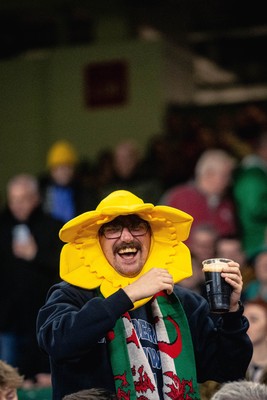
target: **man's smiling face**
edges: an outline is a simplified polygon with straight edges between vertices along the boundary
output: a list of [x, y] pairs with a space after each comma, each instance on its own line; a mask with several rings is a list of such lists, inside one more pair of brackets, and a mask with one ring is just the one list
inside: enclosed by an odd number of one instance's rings
[[151, 233], [149, 224], [136, 215], [129, 215], [125, 216], [119, 216], [112, 221], [102, 226], [99, 231], [99, 239], [102, 250], [109, 263], [117, 272], [123, 276], [134, 277], [140, 273], [147, 259], [149, 253], [151, 241]]

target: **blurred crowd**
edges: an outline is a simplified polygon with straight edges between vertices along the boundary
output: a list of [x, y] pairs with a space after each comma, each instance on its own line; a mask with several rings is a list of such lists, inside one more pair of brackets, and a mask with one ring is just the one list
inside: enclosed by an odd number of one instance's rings
[[[254, 352], [247, 376], [248, 380], [267, 384], [267, 112], [257, 105], [243, 106], [235, 115], [220, 116], [215, 127], [211, 127], [196, 118], [184, 118], [177, 113], [170, 113], [166, 119], [164, 132], [153, 136], [143, 150], [134, 138], [127, 138], [110, 148], [105, 146], [94, 161], [81, 159], [74, 145], [64, 138], [52, 144], [47, 153], [47, 161], [42, 174], [37, 176], [20, 171], [7, 182], [5, 201], [1, 204], [0, 221], [0, 244], [1, 266], [0, 295], [0, 359], [19, 369], [24, 378], [24, 386], [50, 386], [49, 366], [47, 358], [38, 348], [35, 336], [35, 323], [38, 310], [43, 303], [49, 287], [61, 279], [58, 274], [60, 252], [63, 244], [58, 237], [59, 230], [66, 221], [84, 212], [95, 209], [100, 200], [112, 191], [119, 189], [129, 190], [147, 202], [175, 207], [191, 214], [194, 218], [190, 236], [186, 243], [192, 254], [193, 276], [178, 283], [205, 296], [204, 277], [202, 270], [202, 260], [216, 256], [232, 259], [240, 263], [244, 283], [243, 294], [246, 315], [250, 323], [249, 331], [254, 347]], [[203, 399], [208, 400], [213, 392], [219, 388], [216, 382], [202, 388]]]

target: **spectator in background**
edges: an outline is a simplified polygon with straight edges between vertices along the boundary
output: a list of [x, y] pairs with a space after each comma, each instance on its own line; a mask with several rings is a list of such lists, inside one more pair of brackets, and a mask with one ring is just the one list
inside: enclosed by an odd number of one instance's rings
[[253, 146], [253, 152], [244, 158], [236, 171], [234, 178], [233, 193], [236, 205], [237, 214], [241, 230], [242, 240], [242, 244], [247, 256], [251, 257], [258, 248], [266, 243], [267, 223], [267, 131], [255, 136]]
[[244, 306], [244, 314], [248, 318], [250, 326], [249, 325], [248, 333], [253, 345], [253, 355], [247, 371], [246, 379], [253, 381], [262, 383], [267, 384], [267, 302], [260, 299], [257, 299], [246, 302]]
[[1, 259], [0, 274], [0, 359], [4, 360], [13, 366], [19, 368], [20, 373], [24, 374], [26, 379], [34, 380], [36, 374], [40, 372], [49, 373], [48, 359], [40, 351], [37, 345], [35, 330], [37, 313], [44, 300], [51, 283], [59, 281], [58, 266], [60, 251], [62, 246], [58, 236], [58, 231], [62, 225], [60, 222], [45, 214], [42, 210], [40, 204], [40, 197], [37, 180], [34, 176], [26, 174], [19, 174], [10, 179], [6, 187], [7, 203], [5, 208], [0, 215], [0, 255]]
[[263, 384], [258, 383], [249, 381], [234, 381], [232, 382], [228, 382], [222, 385], [220, 389], [209, 399], [211, 400], [267, 400], [267, 386]]
[[215, 249], [217, 238], [217, 232], [211, 225], [203, 223], [196, 226], [192, 228], [191, 234], [190, 249], [192, 257], [197, 260], [198, 264], [202, 265], [202, 261], [206, 259], [211, 258], [215, 256]]
[[54, 143], [49, 150], [47, 156], [47, 171], [41, 176], [39, 180], [42, 198], [42, 202], [44, 211], [63, 222], [63, 223], [91, 207], [95, 207], [98, 202], [97, 194], [94, 190], [83, 184], [79, 178], [79, 161], [77, 151], [71, 143], [65, 140], [59, 140]]
[[243, 292], [243, 298], [248, 301], [253, 299], [260, 298], [267, 301], [267, 246], [264, 246], [255, 254], [251, 261], [251, 264], [254, 270], [255, 277], [246, 287]]
[[176, 185], [181, 184], [186, 182], [194, 177], [195, 164], [202, 153], [209, 148], [213, 148], [217, 146], [217, 139], [214, 131], [197, 118], [192, 116], [188, 119], [175, 111], [168, 110], [166, 117], [164, 133], [153, 135], [148, 142], [144, 158], [144, 169], [149, 176], [153, 178], [157, 177], [160, 181], [163, 192]]
[[153, 179], [158, 178], [161, 185], [162, 192], [176, 184], [183, 182], [185, 180], [184, 163], [180, 153], [181, 145], [177, 137], [175, 141], [169, 139], [168, 135], [158, 134], [150, 138], [145, 152], [143, 165], [145, 173], [148, 177]]
[[[233, 171], [237, 161], [228, 153], [220, 149], [211, 149], [204, 152], [199, 158], [195, 168], [195, 179], [184, 184], [173, 187], [162, 196], [160, 203], [180, 209], [181, 209], [194, 217], [193, 227], [203, 223], [208, 224], [215, 229], [219, 236], [233, 234], [237, 233], [236, 213], [235, 206], [230, 191]], [[188, 244], [190, 248], [190, 240]]]
[[103, 188], [104, 188], [111, 183], [114, 178], [113, 154], [112, 150], [108, 149], [110, 148], [105, 148], [98, 153], [94, 164], [94, 186], [97, 192], [97, 193], [101, 193], [102, 189]]
[[143, 167], [143, 159], [137, 142], [133, 139], [127, 139], [118, 143], [115, 147], [113, 153], [113, 167], [114, 175], [112, 180], [107, 185], [103, 185], [100, 195], [101, 198], [113, 191], [122, 189], [131, 191], [135, 193], [146, 201], [149, 201], [153, 203], [157, 203], [162, 192], [160, 183], [155, 173], [153, 178], [146, 176], [146, 171]]
[[18, 400], [18, 395], [17, 391], [23, 384], [24, 379], [22, 375], [20, 375], [16, 368], [13, 367], [7, 363], [1, 360], [0, 361], [0, 400]]
[[[191, 235], [190, 246], [189, 248], [191, 252], [193, 273], [191, 277], [185, 279], [179, 282], [181, 286], [189, 288], [195, 292], [201, 294], [205, 294], [205, 282], [204, 275], [202, 269], [202, 261], [206, 259], [211, 258], [215, 256], [215, 245], [217, 238], [217, 234], [216, 230], [209, 225], [204, 224], [200, 224], [192, 228]], [[241, 269], [241, 263], [240, 266]]]
[[250, 283], [255, 277], [254, 271], [248, 260], [244, 251], [242, 247], [242, 242], [239, 236], [233, 235], [235, 236], [223, 236], [218, 238], [216, 242], [216, 256], [230, 259], [235, 260], [239, 263], [242, 275], [243, 281], [243, 291], [247, 287], [248, 283]]
[[177, 184], [186, 182], [194, 177], [195, 166], [198, 159], [205, 150], [217, 147], [217, 137], [216, 132], [194, 113], [190, 113], [189, 118], [179, 111], [170, 108], [167, 113], [165, 120], [165, 131], [164, 136], [169, 146], [169, 154], [168, 158], [172, 159], [173, 171], [171, 175], [173, 178], [173, 186]]
[[91, 388], [93, 389], [83, 390], [64, 396], [62, 400], [98, 400], [96, 399], [103, 400], [113, 400], [117, 399], [117, 396], [113, 393], [106, 389], [98, 388]]
[[207, 381], [201, 384], [200, 385], [200, 399], [203, 400], [210, 400], [213, 394], [217, 392], [221, 386], [222, 385], [218, 382], [214, 381]]

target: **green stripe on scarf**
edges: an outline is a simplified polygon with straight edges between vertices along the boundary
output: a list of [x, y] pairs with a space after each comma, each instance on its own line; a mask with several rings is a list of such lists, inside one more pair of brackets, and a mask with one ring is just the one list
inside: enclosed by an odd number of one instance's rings
[[[196, 376], [195, 361], [193, 348], [190, 331], [187, 319], [179, 300], [174, 294], [167, 296], [165, 292], [159, 292], [150, 302], [158, 343], [161, 360], [164, 385], [163, 388], [163, 398], [177, 400], [199, 400], [198, 386]], [[129, 313], [125, 313], [117, 322], [113, 330], [107, 335], [112, 367], [116, 389], [118, 399], [134, 400], [138, 399], [147, 400], [156, 400], [160, 398], [153, 374], [130, 319]]]

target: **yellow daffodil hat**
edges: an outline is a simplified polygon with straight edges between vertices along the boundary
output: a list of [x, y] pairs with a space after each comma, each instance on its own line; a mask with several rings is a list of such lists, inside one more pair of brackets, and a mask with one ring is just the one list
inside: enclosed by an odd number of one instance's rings
[[[67, 243], [62, 248], [60, 260], [60, 275], [63, 280], [82, 288], [89, 289], [99, 288], [104, 297], [108, 297], [119, 289], [124, 287], [135, 281], [153, 267], [166, 268], [173, 277], [175, 283], [192, 275], [192, 269], [190, 252], [188, 248], [183, 242], [188, 238], [193, 219], [191, 215], [172, 207], [160, 205], [156, 206], [150, 203], [146, 203], [131, 192], [123, 190], [113, 192], [101, 201], [95, 210], [83, 213], [66, 223], [59, 232], [59, 236], [62, 241]], [[121, 276], [108, 262], [103, 253], [99, 242], [98, 231], [102, 225], [109, 222], [119, 216], [134, 214], [149, 222], [152, 231], [151, 246], [148, 258], [140, 274], [135, 277], [129, 277]], [[135, 309], [149, 300], [145, 299], [135, 303]]]

